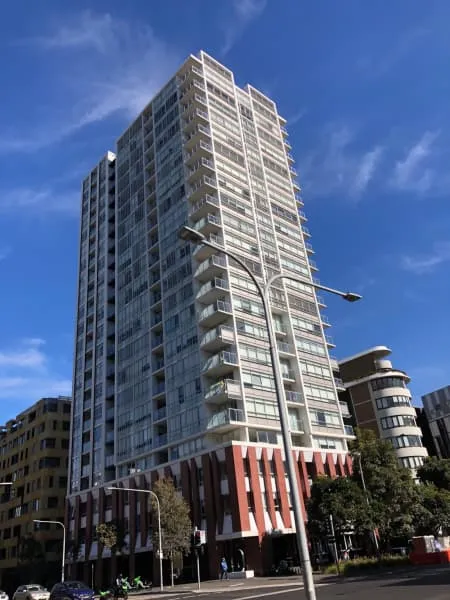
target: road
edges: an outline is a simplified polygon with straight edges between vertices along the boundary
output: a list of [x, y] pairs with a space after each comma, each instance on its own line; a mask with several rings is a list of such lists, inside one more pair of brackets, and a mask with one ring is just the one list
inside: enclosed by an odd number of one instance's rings
[[[322, 578], [316, 581], [317, 600], [345, 599], [358, 600], [450, 600], [450, 566], [446, 568], [426, 569], [422, 571], [412, 570], [400, 575], [392, 573], [382, 576], [362, 577], [340, 580], [333, 578]], [[306, 598], [300, 579], [296, 577], [289, 579], [255, 579], [244, 582], [235, 581], [209, 582], [203, 584], [200, 593], [192, 586], [178, 586], [172, 589], [168, 588], [162, 593], [155, 590], [152, 594], [146, 595], [146, 599], [156, 600], [158, 596], [173, 600], [199, 600], [198, 595], [212, 600], [216, 597], [221, 600], [302, 600]]]

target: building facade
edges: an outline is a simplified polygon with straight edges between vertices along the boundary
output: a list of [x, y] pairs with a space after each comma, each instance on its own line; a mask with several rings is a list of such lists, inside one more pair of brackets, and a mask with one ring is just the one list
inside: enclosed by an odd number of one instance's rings
[[384, 346], [377, 346], [339, 362], [340, 374], [346, 390], [340, 396], [344, 401], [348, 401], [357, 427], [372, 429], [380, 438], [391, 441], [401, 465], [414, 471], [421, 465], [428, 454], [427, 449], [423, 446], [421, 429], [417, 426], [415, 409], [412, 405], [410, 392], [407, 386], [410, 380], [406, 373], [393, 367], [391, 362], [388, 358], [391, 354], [391, 350]]
[[351, 467], [347, 454], [347, 441], [354, 433], [344, 421], [328, 351], [334, 344], [325, 331], [329, 324], [321, 312], [325, 305], [312, 286], [316, 267], [285, 125], [274, 102], [250, 85], [243, 89], [235, 85], [233, 73], [203, 52], [188, 59], [118, 140], [115, 154], [108, 153], [83, 181], [74, 384], [73, 434], [67, 520], [69, 531], [79, 543], [78, 571], [94, 561], [99, 581], [110, 559], [114, 570], [118, 559], [96, 544], [95, 525], [115, 518], [124, 521], [127, 533], [126, 568], [132, 573], [148, 563], [150, 518], [145, 497], [106, 490], [109, 485], [148, 488], [156, 478], [169, 474], [189, 502], [194, 525], [208, 533], [203, 568], [216, 574], [220, 554], [232, 558], [238, 547], [244, 549], [250, 566], [260, 573], [271, 554], [261, 549], [271, 539], [270, 552], [293, 539], [293, 523], [266, 328], [260, 299], [246, 273], [224, 255], [204, 246], [194, 247], [179, 238], [179, 229], [187, 224], [226, 249], [238, 253], [262, 283], [281, 271], [305, 283], [285, 279], [273, 286], [270, 296], [300, 485], [306, 499], [312, 478], [316, 473], [346, 474]]
[[0, 428], [0, 483], [9, 485], [0, 485], [0, 582], [2, 587], [13, 587], [22, 583], [17, 567], [25, 567], [35, 559], [45, 559], [45, 563], [55, 565], [59, 577], [62, 534], [62, 528], [52, 527], [36, 528], [33, 519], [64, 521], [68, 466], [71, 401], [68, 397], [43, 398]]
[[425, 413], [428, 423], [435, 448], [438, 456], [442, 458], [450, 458], [450, 385], [422, 396], [422, 400]]

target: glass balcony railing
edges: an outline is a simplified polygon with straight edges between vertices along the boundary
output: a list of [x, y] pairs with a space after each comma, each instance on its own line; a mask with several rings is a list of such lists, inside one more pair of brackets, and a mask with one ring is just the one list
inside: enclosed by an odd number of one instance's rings
[[229, 408], [222, 411], [211, 416], [208, 420], [207, 425], [207, 429], [211, 429], [216, 428], [234, 423], [241, 423], [245, 422], [245, 418], [244, 413], [241, 409]]
[[238, 360], [236, 352], [223, 351], [214, 355], [207, 360], [202, 368], [202, 372], [205, 372], [220, 366], [223, 365], [238, 365]]
[[286, 401], [301, 404], [305, 403], [302, 394], [298, 392], [287, 390], [285, 392]]

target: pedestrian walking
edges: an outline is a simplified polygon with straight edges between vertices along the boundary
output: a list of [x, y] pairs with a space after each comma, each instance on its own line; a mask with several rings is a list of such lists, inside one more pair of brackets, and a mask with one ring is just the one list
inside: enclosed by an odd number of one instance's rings
[[220, 570], [221, 576], [220, 578], [221, 580], [226, 579], [228, 580], [228, 565], [226, 560], [225, 557], [223, 557], [220, 564]]

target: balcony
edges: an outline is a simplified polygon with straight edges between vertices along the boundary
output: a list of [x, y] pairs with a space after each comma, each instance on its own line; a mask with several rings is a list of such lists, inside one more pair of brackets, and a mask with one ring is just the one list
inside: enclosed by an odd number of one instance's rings
[[188, 179], [189, 183], [194, 184], [200, 176], [205, 175], [214, 175], [214, 166], [213, 161], [208, 158], [201, 158], [196, 162], [189, 168]]
[[212, 145], [208, 143], [203, 141], [199, 141], [199, 143], [194, 146], [187, 155], [186, 161], [185, 162], [187, 166], [189, 166], [200, 158], [204, 157], [206, 158], [210, 157], [213, 151]]
[[326, 304], [324, 299], [321, 295], [317, 294], [316, 295], [316, 299], [319, 306], [323, 308], [324, 307], [326, 307]]
[[235, 352], [223, 351], [210, 357], [205, 363], [202, 369], [203, 374], [209, 377], [219, 377], [232, 372], [238, 365], [238, 358]]
[[295, 374], [293, 370], [287, 369], [283, 369], [282, 372], [282, 377], [284, 381], [294, 382], [295, 380]]
[[213, 193], [217, 191], [217, 183], [215, 179], [206, 175], [202, 175], [201, 177], [197, 178], [195, 182], [190, 187], [188, 194], [189, 200], [192, 202], [198, 200], [203, 196]]
[[159, 383], [152, 386], [152, 396], [153, 398], [158, 397], [162, 397], [165, 393], [165, 383], [164, 381]]
[[241, 399], [241, 389], [239, 380], [226, 379], [214, 384], [210, 387], [205, 395], [205, 402], [211, 404], [220, 404], [226, 401]]
[[208, 213], [205, 217], [203, 217], [198, 221], [194, 225], [194, 229], [206, 235], [212, 233], [216, 233], [220, 230], [222, 226], [221, 222], [220, 217], [212, 213]]
[[310, 254], [314, 254], [315, 253], [312, 245], [310, 242], [305, 242], [305, 247], [306, 251]]
[[355, 435], [353, 427], [350, 425], [344, 425], [344, 427], [345, 435], [349, 437], [355, 437]]
[[183, 113], [183, 128], [184, 132], [188, 134], [193, 130], [196, 130], [200, 124], [207, 126], [209, 125], [209, 117], [208, 112], [199, 108], [194, 108]]
[[164, 406], [154, 411], [153, 416], [153, 422], [159, 421], [165, 419], [167, 416], [167, 408], [168, 407]]
[[198, 324], [203, 327], [208, 327], [208, 328], [216, 326], [228, 319], [232, 313], [232, 307], [230, 303], [222, 300], [218, 300], [201, 311], [198, 317]]
[[163, 335], [161, 334], [162, 335], [157, 335], [153, 337], [152, 342], [152, 346], [151, 348], [153, 353], [161, 353], [163, 350]]
[[204, 304], [209, 304], [213, 302], [224, 295], [229, 289], [229, 285], [227, 280], [217, 277], [202, 285], [198, 291], [196, 297], [198, 301]]
[[303, 420], [298, 417], [293, 415], [289, 415], [289, 422], [290, 432], [293, 433], [303, 433], [304, 431], [304, 427]]
[[245, 423], [244, 413], [241, 409], [229, 408], [211, 416], [208, 420], [206, 426], [207, 430], [214, 430], [214, 432], [225, 432], [234, 429], [237, 425]]
[[156, 330], [157, 329], [162, 329], [162, 313], [155, 313], [151, 319], [151, 328]]
[[196, 271], [194, 275], [199, 281], [206, 281], [217, 275], [223, 274], [223, 270], [227, 268], [227, 262], [225, 256], [215, 255], [200, 264]]
[[325, 327], [331, 327], [331, 324], [327, 315], [321, 314], [320, 317], [322, 324]]
[[304, 399], [302, 394], [301, 393], [289, 390], [285, 390], [285, 397], [287, 402], [292, 403], [303, 405], [304, 405]]
[[[218, 250], [209, 246], [204, 244], [200, 244], [194, 249], [193, 256], [199, 261], [203, 261], [209, 257], [213, 254], [218, 251]], [[206, 235], [206, 240], [218, 246], [223, 246], [223, 237], [219, 235], [212, 234]]]
[[311, 235], [309, 229], [305, 226], [302, 225], [301, 227], [302, 233], [303, 231], [304, 236], [310, 237]]
[[344, 383], [342, 379], [338, 377], [335, 377], [334, 379], [335, 385], [338, 390], [342, 390], [342, 391], [346, 389]]
[[307, 220], [307, 218], [305, 212], [302, 210], [298, 210], [298, 214], [300, 218], [301, 222], [306, 222]]
[[194, 79], [189, 83], [185, 83], [182, 87], [182, 92], [181, 99], [185, 101], [186, 100], [191, 97], [195, 97], [197, 93], [205, 94], [205, 86], [203, 82], [196, 79]]
[[216, 352], [231, 344], [235, 344], [234, 329], [225, 325], [222, 325], [207, 332], [200, 341], [200, 348], [205, 351], [212, 352]]
[[333, 339], [331, 335], [325, 335], [325, 337], [326, 343], [329, 348], [335, 348], [336, 346]]
[[317, 271], [319, 270], [317, 264], [315, 260], [311, 259], [309, 259], [309, 265], [311, 270]]
[[274, 328], [276, 335], [283, 337], [285, 337], [287, 334], [287, 329], [284, 324], [274, 321]]
[[206, 194], [203, 198], [193, 203], [189, 212], [189, 218], [195, 220], [205, 216], [212, 210], [219, 207], [220, 203], [217, 197]]
[[160, 435], [155, 437], [153, 441], [153, 448], [158, 448], [167, 445], [168, 441], [167, 434], [162, 434]]
[[295, 350], [293, 346], [287, 343], [283, 342], [279, 342], [277, 343], [278, 353], [281, 355], [295, 355]]
[[186, 150], [192, 149], [198, 142], [203, 141], [210, 144], [211, 138], [211, 131], [209, 127], [199, 123], [199, 124], [193, 127], [189, 134], [185, 134], [185, 146]]
[[343, 417], [352, 417], [352, 415], [346, 402], [339, 402], [341, 411]]
[[164, 358], [159, 358], [161, 359], [156, 360], [152, 366], [152, 375], [160, 375], [164, 370]]
[[115, 437], [114, 432], [114, 430], [110, 430], [112, 431], [107, 431], [105, 435], [105, 442], [108, 443], [114, 442]]

